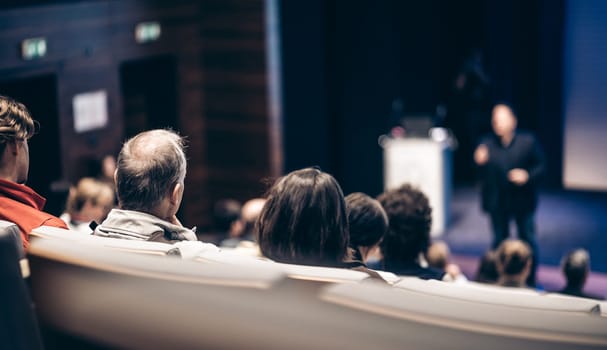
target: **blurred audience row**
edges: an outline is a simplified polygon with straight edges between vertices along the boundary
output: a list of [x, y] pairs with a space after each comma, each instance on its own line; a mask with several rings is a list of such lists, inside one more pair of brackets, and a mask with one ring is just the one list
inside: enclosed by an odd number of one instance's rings
[[[184, 140], [172, 130], [153, 130], [140, 133], [124, 144], [115, 164], [114, 187], [118, 202], [116, 208], [113, 187], [105, 181], [85, 177], [71, 189], [62, 222], [41, 211], [44, 200], [25, 184], [29, 162], [27, 141], [34, 133], [34, 123], [25, 106], [2, 96], [0, 100], [0, 143], [2, 154], [2, 178], [0, 182], [0, 218], [14, 222], [20, 227], [26, 248], [30, 229], [42, 225], [52, 225], [102, 237], [175, 243], [198, 243], [211, 240], [225, 249], [241, 250], [280, 263], [320, 266], [359, 270], [378, 280], [383, 280], [377, 269], [401, 276], [415, 276], [419, 278], [461, 282], [466, 280], [459, 267], [450, 262], [449, 249], [445, 242], [431, 242], [432, 209], [425, 194], [408, 184], [381, 194], [375, 199], [361, 192], [345, 196], [335, 177], [315, 167], [297, 170], [277, 179], [264, 197], [250, 200], [242, 206], [236, 200], [221, 200], [214, 207], [214, 229], [207, 232], [197, 232], [184, 226], [176, 216], [184, 194], [187, 163], [184, 150]], [[508, 287], [528, 288], [525, 282], [530, 272], [533, 256], [527, 244], [518, 240], [506, 240], [494, 251], [484, 255], [476, 281]], [[588, 252], [577, 250], [565, 257], [563, 268], [568, 282], [562, 293], [594, 298], [582, 291], [589, 272]]]

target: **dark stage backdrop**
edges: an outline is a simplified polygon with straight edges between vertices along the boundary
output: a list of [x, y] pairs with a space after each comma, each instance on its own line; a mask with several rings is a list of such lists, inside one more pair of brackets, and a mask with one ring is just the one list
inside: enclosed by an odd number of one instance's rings
[[[485, 69], [490, 79], [489, 102], [506, 100], [517, 106], [521, 127], [535, 131], [547, 151], [548, 169], [545, 184], [558, 187], [561, 183], [562, 133], [561, 87], [562, 25], [564, 0], [534, 0], [492, 1], [474, 0], [462, 2], [435, 0], [416, 2], [394, 0], [378, 1], [365, 0], [353, 1], [280, 1], [283, 87], [284, 170], [289, 171], [306, 166], [317, 165], [336, 176], [346, 193], [360, 191], [375, 195], [383, 190], [382, 151], [377, 142], [377, 137], [388, 131], [394, 116], [392, 105], [396, 98], [404, 102], [403, 114], [433, 114], [440, 103], [448, 108], [446, 124], [454, 129], [463, 146], [455, 154], [455, 173], [457, 183], [474, 183], [476, 175], [471, 160], [474, 141], [466, 131], [466, 118], [452, 104], [456, 77], [466, 58], [475, 48], [483, 53]], [[487, 107], [480, 116], [488, 124], [491, 109]]]

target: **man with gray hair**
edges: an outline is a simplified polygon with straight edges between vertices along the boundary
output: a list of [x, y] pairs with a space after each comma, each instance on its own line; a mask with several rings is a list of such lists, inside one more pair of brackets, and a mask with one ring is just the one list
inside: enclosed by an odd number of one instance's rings
[[164, 242], [189, 241], [196, 241], [197, 237], [193, 231], [183, 227], [175, 215], [181, 204], [184, 188], [184, 181], [186, 173], [186, 159], [184, 151], [184, 143], [181, 137], [173, 131], [157, 129], [140, 133], [126, 142], [120, 152], [114, 177], [119, 205], [119, 209], [113, 209], [105, 220], [95, 230], [94, 234], [99, 236], [128, 239]]
[[590, 258], [588, 252], [584, 249], [579, 248], [574, 250], [566, 255], [563, 259], [562, 264], [562, 269], [567, 281], [567, 286], [558, 293], [560, 293], [580, 297], [603, 300], [603, 298], [599, 296], [588, 294], [583, 291], [585, 283], [590, 272]]

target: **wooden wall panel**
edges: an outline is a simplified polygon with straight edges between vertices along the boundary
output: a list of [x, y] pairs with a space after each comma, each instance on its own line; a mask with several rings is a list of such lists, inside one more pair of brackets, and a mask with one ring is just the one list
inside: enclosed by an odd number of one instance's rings
[[267, 186], [262, 180], [272, 177], [270, 153], [268, 105], [268, 77], [266, 63], [266, 41], [264, 9], [265, 2], [261, 0], [247, 1], [206, 0], [202, 5], [203, 64], [205, 75], [204, 91], [205, 99], [204, 108], [206, 117], [209, 175], [209, 194], [213, 202], [222, 198], [234, 198], [242, 201], [263, 194]]
[[[124, 140], [125, 131], [124, 98], [121, 88], [121, 66], [153, 57], [173, 57], [176, 64], [177, 111], [175, 117], [179, 131], [188, 139], [188, 171], [182, 216], [184, 224], [204, 227], [209, 224], [212, 205], [219, 198], [230, 197], [242, 200], [261, 194], [266, 187], [260, 181], [270, 175], [268, 131], [266, 54], [265, 49], [264, 1], [184, 0], [180, 1], [101, 0], [97, 1], [62, 2], [58, 1], [43, 5], [36, 1], [22, 3], [28, 7], [13, 6], [0, 8], [0, 82], [45, 74], [56, 75], [61, 154], [48, 155], [60, 160], [63, 179], [73, 181], [81, 174], [82, 158], [100, 158], [104, 155], [116, 153]], [[106, 128], [81, 134], [74, 132], [72, 102], [74, 94], [102, 89], [108, 93], [109, 124]], [[19, 46], [22, 39], [43, 36], [47, 39], [48, 55], [40, 60], [24, 61], [19, 57]], [[134, 39], [134, 29], [137, 22], [159, 21], [163, 29], [160, 39], [151, 43], [137, 44]]]

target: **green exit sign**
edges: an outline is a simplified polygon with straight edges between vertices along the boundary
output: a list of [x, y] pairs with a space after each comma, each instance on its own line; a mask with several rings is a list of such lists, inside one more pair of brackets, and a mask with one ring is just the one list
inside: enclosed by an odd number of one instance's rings
[[22, 41], [21, 46], [21, 54], [22, 58], [26, 60], [30, 60], [44, 57], [46, 55], [47, 49], [46, 39], [41, 37], [36, 38], [30, 38]]
[[136, 25], [135, 32], [135, 38], [137, 43], [145, 43], [155, 41], [160, 37], [161, 33], [161, 25], [157, 22], [142, 22]]

